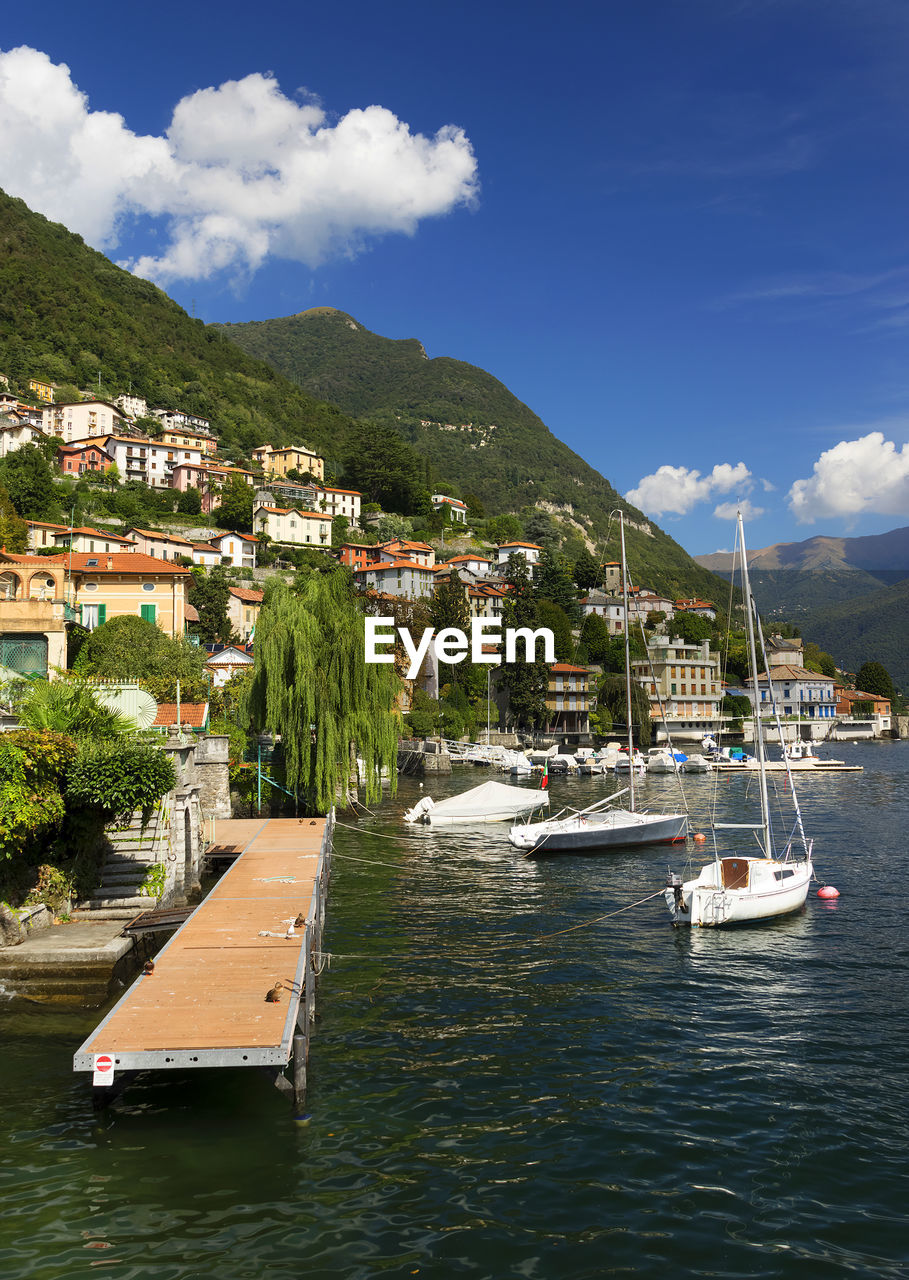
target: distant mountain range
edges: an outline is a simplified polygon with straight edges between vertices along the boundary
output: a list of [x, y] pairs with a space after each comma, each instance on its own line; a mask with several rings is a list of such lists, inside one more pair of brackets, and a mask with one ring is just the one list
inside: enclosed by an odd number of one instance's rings
[[[892, 581], [909, 576], [909, 526], [886, 533], [852, 538], [817, 536], [795, 543], [780, 543], [748, 553], [749, 568], [769, 570], [862, 570], [875, 577]], [[694, 557], [698, 563], [714, 572], [729, 571], [732, 567], [732, 554], [723, 552]]]
[[[845, 670], [856, 670], [866, 659], [882, 662], [898, 687], [909, 691], [909, 526], [882, 534], [850, 538], [816, 536], [799, 543], [783, 543], [748, 552], [749, 570], [757, 605], [766, 623], [775, 619], [797, 623], [804, 634], [830, 653]], [[729, 552], [695, 557], [698, 563], [728, 578], [733, 560]]]

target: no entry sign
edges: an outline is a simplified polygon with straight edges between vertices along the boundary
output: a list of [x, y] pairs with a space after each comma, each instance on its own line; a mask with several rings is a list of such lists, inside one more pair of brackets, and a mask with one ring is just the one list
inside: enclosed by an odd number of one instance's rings
[[108, 1054], [95, 1054], [93, 1062], [93, 1086], [108, 1086], [113, 1083], [114, 1075], [114, 1058]]

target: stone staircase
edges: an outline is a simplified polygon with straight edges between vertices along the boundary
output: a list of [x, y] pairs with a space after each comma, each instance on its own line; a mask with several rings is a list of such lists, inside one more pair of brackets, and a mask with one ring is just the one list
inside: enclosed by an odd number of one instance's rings
[[74, 904], [72, 919], [90, 919], [129, 920], [141, 912], [154, 909], [157, 901], [153, 894], [139, 892], [150, 868], [164, 859], [167, 849], [166, 823], [157, 809], [146, 826], [142, 827], [141, 814], [135, 813], [127, 828], [107, 830], [109, 846], [102, 868], [100, 882], [88, 898]]

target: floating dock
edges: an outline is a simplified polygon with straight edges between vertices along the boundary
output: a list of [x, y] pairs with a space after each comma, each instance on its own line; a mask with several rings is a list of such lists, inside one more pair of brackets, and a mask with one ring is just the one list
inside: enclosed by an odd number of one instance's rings
[[[265, 1070], [278, 1088], [300, 1106], [305, 1093], [307, 1059], [329, 876], [333, 822], [331, 818], [219, 820], [210, 852], [236, 858], [214, 888], [156, 956], [153, 973], [141, 975], [74, 1055], [75, 1072], [93, 1072], [93, 1102], [100, 1107], [112, 1099], [140, 1071], [253, 1066]], [[282, 983], [277, 1002], [266, 1001], [266, 994]], [[290, 924], [300, 915], [306, 921], [287, 935]], [[293, 1059], [293, 1080], [283, 1073]]]

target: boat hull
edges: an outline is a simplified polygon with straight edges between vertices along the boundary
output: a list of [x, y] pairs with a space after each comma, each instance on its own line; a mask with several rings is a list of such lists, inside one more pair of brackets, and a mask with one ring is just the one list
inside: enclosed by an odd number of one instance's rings
[[783, 862], [767, 859], [726, 859], [722, 861], [749, 865], [748, 885], [737, 888], [722, 884], [722, 877], [711, 873], [716, 864], [707, 864], [699, 877], [678, 887], [667, 887], [664, 896], [674, 924], [701, 927], [719, 927], [751, 923], [774, 918], [800, 910], [805, 904], [813, 873], [811, 861]]
[[683, 814], [656, 815], [619, 810], [605, 814], [579, 815], [566, 819], [516, 826], [508, 833], [511, 843], [526, 854], [538, 856], [625, 848], [646, 844], [675, 842], [687, 836], [687, 816]]

